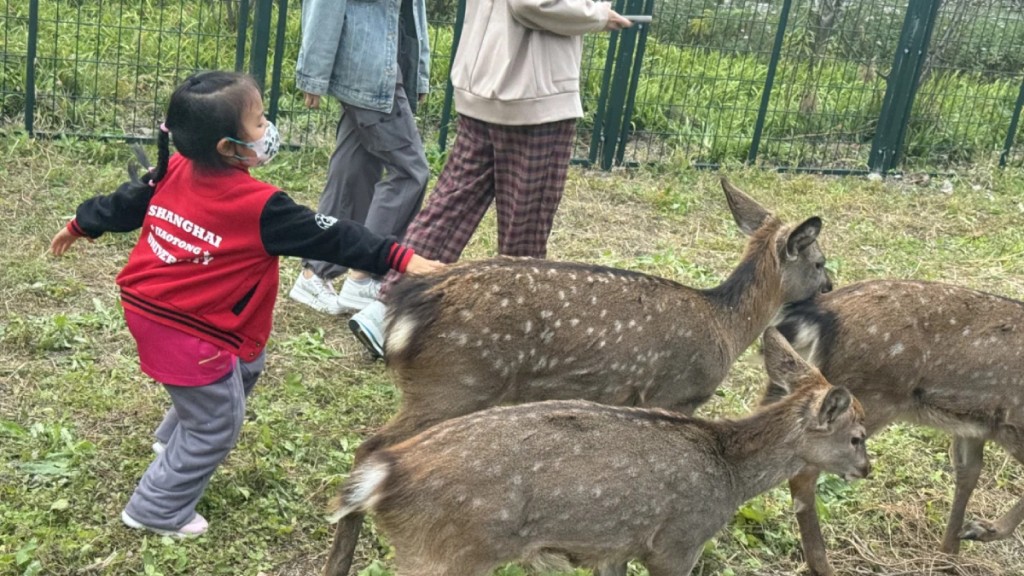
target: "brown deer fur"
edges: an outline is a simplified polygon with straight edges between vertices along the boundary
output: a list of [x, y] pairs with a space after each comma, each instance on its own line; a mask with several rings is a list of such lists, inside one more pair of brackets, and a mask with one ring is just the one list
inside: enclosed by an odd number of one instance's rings
[[[403, 397], [398, 414], [357, 450], [357, 462], [373, 451], [402, 441], [438, 422], [492, 406], [555, 399], [584, 399], [612, 405], [659, 407], [689, 414], [713, 395], [737, 357], [762, 333], [785, 303], [799, 301], [831, 288], [817, 240], [822, 221], [814, 216], [797, 226], [788, 226], [724, 178], [721, 183], [735, 223], [749, 238], [741, 263], [721, 285], [704, 291], [645, 274], [593, 265], [530, 259], [498, 259], [452, 266], [437, 275], [405, 278], [390, 296], [385, 339], [386, 360]], [[347, 575], [359, 529], [360, 517], [355, 514], [338, 526], [324, 575]], [[626, 574], [623, 567], [601, 575]]]
[[[810, 301], [788, 307], [778, 329], [834, 384], [845, 386], [862, 401], [866, 411], [866, 427], [869, 435], [898, 420], [945, 430], [953, 435], [951, 458], [955, 474], [955, 489], [952, 508], [941, 545], [942, 552], [957, 554], [960, 539], [991, 541], [1009, 537], [1024, 518], [1024, 497], [997, 521], [977, 520], [964, 524], [966, 505], [981, 472], [984, 442], [991, 440], [1001, 445], [1019, 461], [1024, 462], [1024, 302], [946, 284], [895, 280], [857, 283]], [[834, 574], [827, 559], [814, 504], [817, 471], [810, 467], [790, 481], [806, 559], [813, 574], [822, 576]]]
[[407, 438], [434, 423], [491, 406], [552, 399], [584, 399], [612, 405], [661, 407], [689, 414], [708, 399], [725, 378], [734, 360], [760, 335], [784, 303], [801, 300], [832, 287], [823, 268], [824, 258], [815, 241], [822, 223], [815, 217], [796, 227], [788, 227], [723, 179], [726, 195], [738, 225], [751, 236], [744, 257], [735, 271], [718, 287], [702, 291], [649, 275], [584, 264], [525, 259], [498, 259], [455, 266], [435, 276], [408, 279], [396, 289], [390, 302], [386, 342], [387, 362], [403, 395], [399, 414], [384, 427], [364, 451]]
[[689, 575], [705, 542], [726, 524], [741, 503], [776, 485], [808, 463], [853, 478], [866, 477], [870, 468], [864, 444], [863, 413], [855, 399], [843, 388], [831, 387], [818, 372], [800, 359], [774, 328], [766, 332], [766, 367], [794, 391], [789, 397], [738, 420], [708, 421], [666, 411], [613, 407], [580, 401], [553, 401], [495, 408], [443, 422], [407, 441], [372, 454], [358, 465], [343, 488], [334, 512], [335, 518], [372, 510], [381, 529], [395, 547], [398, 576], [482, 576], [505, 562], [520, 560], [556, 565], [617, 566], [635, 557], [645, 564], [651, 576]]

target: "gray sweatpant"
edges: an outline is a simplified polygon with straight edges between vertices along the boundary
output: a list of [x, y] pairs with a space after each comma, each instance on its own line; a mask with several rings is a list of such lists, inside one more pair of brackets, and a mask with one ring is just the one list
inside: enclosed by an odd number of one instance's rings
[[[394, 101], [390, 114], [342, 103], [343, 113], [338, 125], [336, 147], [330, 159], [327, 181], [318, 204], [319, 213], [362, 223], [371, 231], [383, 236], [401, 237], [422, 204], [429, 178], [429, 171], [422, 142], [399, 74], [394, 94]], [[330, 262], [303, 260], [303, 266], [311, 267], [317, 276], [329, 280], [344, 274], [347, 268]]]
[[215, 470], [235, 446], [245, 417], [246, 397], [252, 389], [265, 365], [265, 352], [250, 363], [238, 362], [232, 371], [216, 382], [203, 386], [164, 386], [174, 403], [155, 432], [156, 438], [167, 445], [165, 451], [156, 457], [143, 475], [126, 507], [127, 513], [135, 520], [150, 527], [174, 531], [191, 521], [195, 514], [195, 508]]

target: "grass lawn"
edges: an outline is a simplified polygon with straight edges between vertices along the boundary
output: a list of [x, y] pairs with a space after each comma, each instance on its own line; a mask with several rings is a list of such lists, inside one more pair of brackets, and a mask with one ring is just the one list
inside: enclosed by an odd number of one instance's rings
[[[45, 254], [50, 237], [70, 218], [81, 199], [110, 191], [123, 179], [130, 152], [119, 143], [36, 141], [11, 136], [0, 141], [0, 482], [0, 574], [202, 574], [291, 575], [318, 573], [332, 534], [321, 516], [327, 501], [347, 474], [357, 444], [392, 414], [398, 400], [382, 363], [372, 362], [345, 327], [345, 318], [326, 318], [285, 297], [300, 266], [297, 259], [283, 259], [280, 298], [265, 372], [250, 403], [240, 443], [214, 477], [198, 508], [212, 523], [207, 537], [182, 543], [125, 529], [118, 515], [151, 457], [151, 433], [169, 402], [165, 392], [139, 372], [132, 342], [121, 317], [114, 280], [135, 240], [135, 234], [109, 235], [91, 244], [81, 241], [60, 261]], [[737, 185], [790, 222], [815, 214], [825, 219], [821, 240], [838, 284], [879, 277], [944, 280], [1020, 299], [1024, 297], [1024, 173], [980, 168], [947, 178], [915, 177], [876, 183], [863, 179], [780, 174], [737, 168], [726, 171]], [[550, 257], [626, 267], [706, 288], [718, 283], [738, 261], [744, 242], [727, 209], [715, 174], [665, 166], [662, 170], [604, 173], [573, 168], [550, 245]], [[946, 434], [900, 424], [873, 438], [868, 445], [876, 466], [872, 479], [851, 485], [825, 475], [819, 488], [825, 535], [834, 566], [843, 574], [925, 574], [984, 575], [1024, 573], [1024, 545], [1019, 536], [994, 544], [965, 543], [959, 558], [944, 557], [936, 552], [952, 496]], [[708, 544], [695, 575], [780, 575], [798, 574], [803, 566], [788, 490], [781, 486], [743, 505], [730, 525]], [[967, 516], [997, 518], [1024, 492], [1020, 465], [998, 447], [992, 447]], [[315, 207], [330, 150], [286, 152], [256, 175], [282, 187], [299, 201]], [[757, 404], [764, 378], [756, 357], [748, 352], [701, 415], [717, 417], [743, 414]], [[388, 542], [367, 527], [356, 561], [364, 576], [391, 574]], [[495, 254], [493, 215], [488, 217], [465, 257], [471, 259]], [[524, 574], [519, 568], [507, 567], [505, 576]]]

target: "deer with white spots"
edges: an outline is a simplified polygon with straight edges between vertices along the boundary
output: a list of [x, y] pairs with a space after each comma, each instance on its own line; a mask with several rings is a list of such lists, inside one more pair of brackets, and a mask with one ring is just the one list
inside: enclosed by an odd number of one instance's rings
[[[787, 225], [722, 177], [726, 200], [738, 228], [750, 238], [740, 264], [720, 286], [699, 290], [646, 274], [585, 264], [529, 259], [498, 259], [452, 266], [437, 275], [405, 278], [390, 295], [385, 340], [385, 358], [403, 398], [397, 415], [356, 451], [357, 463], [375, 450], [404, 440], [440, 421], [497, 405], [560, 399], [583, 399], [611, 405], [657, 407], [689, 414], [710, 398], [726, 377], [735, 359], [760, 335], [784, 305], [832, 289], [817, 240], [822, 221], [814, 216], [795, 226]], [[362, 519], [355, 513], [338, 526], [325, 572], [329, 576], [347, 575]], [[624, 565], [618, 572], [602, 572], [603, 576], [626, 573]]]
[[861, 407], [846, 389], [830, 386], [817, 370], [805, 363], [774, 328], [765, 332], [766, 367], [773, 379], [794, 390], [788, 397], [741, 419], [709, 421], [661, 410], [615, 407], [581, 401], [552, 401], [494, 408], [443, 422], [398, 445], [376, 451], [355, 467], [332, 511], [336, 518], [373, 511], [376, 523], [394, 547], [398, 576], [484, 576], [503, 563], [518, 561], [564, 570], [573, 566], [619, 566], [634, 558], [645, 564], [651, 576], [689, 575], [706, 541], [727, 524], [742, 503], [781, 482], [808, 464], [851, 478], [865, 478], [870, 472]]
[[[794, 345], [832, 384], [846, 387], [861, 400], [866, 411], [866, 427], [869, 435], [898, 420], [948, 431], [953, 437], [950, 455], [956, 481], [952, 506], [940, 548], [943, 553], [957, 554], [961, 539], [991, 541], [1010, 537], [1024, 517], [1024, 497], [998, 520], [975, 520], [964, 524], [966, 506], [982, 469], [984, 444], [991, 439], [1024, 464], [1024, 302], [942, 283], [893, 280], [861, 282], [786, 308], [779, 329]], [[834, 573], [827, 559], [815, 506], [815, 489], [818, 472], [812, 466], [790, 480], [806, 561], [814, 576], [830, 576]]]

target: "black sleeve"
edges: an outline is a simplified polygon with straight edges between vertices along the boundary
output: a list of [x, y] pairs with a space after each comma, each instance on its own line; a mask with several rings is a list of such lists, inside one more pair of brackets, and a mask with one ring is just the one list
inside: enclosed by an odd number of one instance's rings
[[124, 183], [112, 194], [94, 197], [81, 203], [77, 209], [74, 223], [80, 231], [90, 238], [96, 238], [106, 232], [128, 232], [141, 227], [155, 189], [147, 184], [137, 181], [129, 181]]
[[376, 235], [360, 224], [350, 220], [341, 220], [319, 214], [304, 206], [297, 204], [283, 192], [278, 192], [271, 197], [263, 208], [260, 220], [261, 237], [265, 249], [269, 254], [281, 256], [292, 256], [325, 261], [375, 274], [383, 274], [390, 270], [389, 256], [396, 241], [392, 238], [387, 238]]

